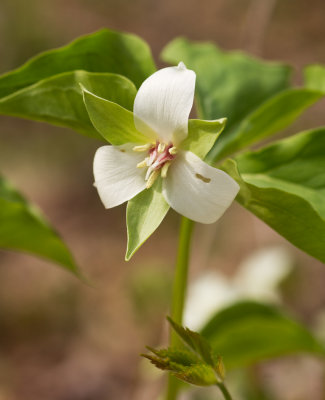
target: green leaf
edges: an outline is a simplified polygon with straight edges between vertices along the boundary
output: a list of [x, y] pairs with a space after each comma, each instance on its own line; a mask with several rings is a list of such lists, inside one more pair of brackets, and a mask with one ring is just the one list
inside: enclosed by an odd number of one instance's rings
[[190, 119], [188, 125], [188, 135], [186, 139], [181, 143], [181, 148], [192, 152], [202, 159], [204, 159], [207, 154], [210, 150], [219, 136], [222, 132], [226, 124], [226, 118], [222, 118], [222, 119], [210, 121], [194, 119]]
[[99, 133], [109, 142], [114, 145], [121, 145], [126, 143], [145, 144], [149, 142], [150, 140], [135, 128], [133, 113], [119, 105], [113, 102], [103, 99], [83, 88], [84, 102], [91, 121]]
[[307, 88], [321, 91], [325, 92], [325, 66], [314, 64], [316, 65], [311, 65], [307, 66], [304, 70], [304, 76], [305, 84]]
[[325, 156], [325, 127], [296, 135], [255, 152], [245, 153], [237, 158], [238, 168], [235, 161], [229, 160], [221, 167], [237, 181], [241, 188], [237, 200], [246, 208], [252, 212], [292, 243], [299, 248], [325, 263]]
[[224, 136], [222, 136], [208, 156], [208, 160], [219, 160], [236, 152], [246, 147], [270, 136], [289, 126], [302, 112], [324, 96], [323, 92], [310, 89], [301, 88], [303, 89], [289, 89], [276, 95], [264, 103], [241, 122], [238, 126], [231, 130]]
[[41, 214], [35, 206], [31, 204], [6, 181], [0, 176], [0, 247], [4, 249], [9, 249], [27, 252], [50, 260], [79, 275], [78, 270], [72, 256], [67, 247], [60, 237]]
[[51, 77], [14, 93], [4, 98], [0, 99], [0, 114], [16, 116], [50, 123], [61, 126], [67, 127], [92, 137], [101, 138], [91, 122], [84, 104], [80, 84], [81, 84], [89, 90], [106, 99], [119, 104], [127, 109], [132, 110], [134, 100], [136, 93], [136, 89], [132, 82], [120, 75], [105, 73], [91, 73], [84, 71], [72, 71]]
[[245, 116], [249, 114], [263, 102], [276, 93], [288, 87], [291, 69], [283, 64], [264, 62], [240, 52], [224, 52], [211, 43], [193, 43], [183, 38], [178, 38], [169, 43], [162, 53], [163, 60], [173, 64], [183, 61], [187, 67], [193, 69], [197, 75], [196, 93], [199, 116], [204, 119], [211, 119], [227, 117], [227, 131], [242, 120]]
[[136, 36], [106, 29], [102, 29], [92, 34], [81, 37], [69, 44], [63, 47], [45, 52], [31, 59], [19, 68], [0, 77], [0, 97], [6, 96], [46, 78], [65, 72], [77, 70], [85, 70], [91, 72], [109, 72], [123, 75], [130, 79], [138, 88], [144, 80], [155, 71], [155, 67], [150, 50], [146, 43]]
[[210, 320], [201, 333], [209, 342], [214, 349], [223, 355], [227, 369], [242, 367], [259, 362], [259, 361], [293, 353], [302, 352], [306, 352], [325, 355], [325, 349], [304, 326], [287, 315], [274, 306], [262, 304], [254, 302], [242, 302], [231, 306], [219, 312]]
[[127, 221], [127, 229], [128, 241], [126, 255], [125, 259], [128, 261], [139, 248], [151, 235], [158, 227], [166, 215], [169, 209], [169, 206], [162, 194], [162, 184], [161, 179], [158, 179], [151, 189], [146, 189], [140, 193], [128, 202], [126, 215]]

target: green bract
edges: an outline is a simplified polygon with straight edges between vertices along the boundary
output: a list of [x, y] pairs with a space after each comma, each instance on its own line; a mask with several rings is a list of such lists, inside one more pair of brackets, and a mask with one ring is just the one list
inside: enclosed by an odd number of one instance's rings
[[81, 37], [66, 46], [56, 49], [44, 52], [28, 61], [23, 66], [0, 77], [0, 97], [4, 97], [39, 81], [64, 72], [79, 70], [85, 70], [91, 72], [108, 72], [123, 75], [132, 81], [138, 87], [151, 74], [155, 71], [155, 67], [150, 50], [147, 44], [135, 35], [118, 32], [106, 29], [103, 29], [95, 33]]
[[107, 99], [120, 104], [128, 109], [132, 109], [134, 98], [136, 93], [136, 89], [133, 83], [123, 76], [107, 73], [91, 73], [84, 71], [75, 71], [61, 74], [45, 79], [5, 97], [0, 99], [0, 114], [4, 114], [46, 122], [70, 128], [76, 131], [91, 137], [102, 138], [89, 119], [88, 114], [85, 108], [82, 96], [81, 84], [86, 88], [95, 92]]
[[228, 131], [223, 140], [216, 144], [216, 145], [209, 155], [209, 160], [219, 160], [226, 157], [275, 134], [287, 127], [299, 117], [305, 110], [325, 95], [321, 91], [303, 88], [301, 89], [288, 89], [276, 95], [264, 103], [253, 112], [242, 120], [240, 124], [232, 130]]
[[325, 263], [325, 201], [325, 129], [321, 128], [299, 134], [278, 142], [256, 152], [246, 153], [238, 157], [235, 161], [229, 160], [223, 164], [223, 168], [242, 186], [238, 200], [243, 206], [251, 211], [295, 245]]

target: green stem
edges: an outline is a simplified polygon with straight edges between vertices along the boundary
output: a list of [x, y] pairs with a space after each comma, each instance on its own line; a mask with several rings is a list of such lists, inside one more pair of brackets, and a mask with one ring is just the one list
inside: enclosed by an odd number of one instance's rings
[[232, 400], [232, 398], [229, 392], [226, 387], [223, 383], [218, 383], [217, 385], [222, 393], [225, 399], [226, 400]]
[[[182, 325], [183, 313], [186, 292], [188, 272], [189, 259], [190, 245], [194, 222], [182, 216], [180, 228], [178, 251], [177, 256], [175, 273], [173, 287], [171, 311], [171, 318], [178, 324]], [[179, 387], [178, 380], [173, 376], [169, 374], [166, 400], [176, 400]], [[181, 341], [176, 333], [171, 328], [170, 333], [170, 346], [177, 346]]]

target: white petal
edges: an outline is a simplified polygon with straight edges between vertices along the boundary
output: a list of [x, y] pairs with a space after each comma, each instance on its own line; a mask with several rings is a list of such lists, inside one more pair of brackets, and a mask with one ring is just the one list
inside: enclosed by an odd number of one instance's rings
[[176, 67], [170, 67], [162, 69], [156, 72], [143, 82], [136, 96], [134, 104], [134, 110], [135, 125], [138, 130], [148, 136], [151, 132], [146, 132], [149, 126], [158, 136], [162, 141], [177, 144], [183, 140], [187, 135], [188, 131], [188, 119], [193, 104], [195, 84], [195, 75], [194, 71], [186, 69], [185, 64], [181, 63]]
[[238, 297], [238, 293], [236, 289], [228, 279], [219, 273], [210, 271], [211, 272], [206, 272], [193, 282], [189, 287], [184, 315], [184, 325], [195, 331], [200, 331], [209, 320], [221, 309], [235, 302]]
[[275, 301], [279, 298], [278, 286], [292, 270], [294, 266], [294, 260], [289, 252], [285, 248], [279, 247], [271, 247], [269, 248], [264, 248], [254, 252], [240, 264], [239, 268], [234, 280], [234, 283], [241, 292], [243, 297], [249, 298], [253, 298], [258, 300]]
[[133, 152], [128, 144], [127, 146], [104, 146], [99, 148], [95, 155], [93, 168], [95, 180], [95, 185], [105, 208], [111, 208], [121, 204], [132, 198], [140, 192], [145, 189], [146, 185], [145, 178], [145, 171], [136, 167], [139, 162], [143, 160], [144, 156], [143, 153]]
[[164, 180], [163, 191], [164, 196], [169, 205], [179, 213], [195, 221], [203, 223], [212, 223], [219, 219], [230, 205], [236, 196], [239, 190], [238, 184], [226, 173], [218, 169], [211, 167], [194, 154], [190, 152], [181, 152], [172, 163], [167, 176]]

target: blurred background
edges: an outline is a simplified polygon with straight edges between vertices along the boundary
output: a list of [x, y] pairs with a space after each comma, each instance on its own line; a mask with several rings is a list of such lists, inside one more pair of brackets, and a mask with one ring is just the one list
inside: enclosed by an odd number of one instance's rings
[[[86, 286], [56, 266], [28, 255], [0, 251], [0, 400], [155, 400], [162, 384], [159, 378], [139, 356], [145, 344], [158, 345], [166, 341], [167, 331], [164, 321], [168, 308], [168, 297], [176, 248], [178, 217], [171, 211], [160, 228], [128, 263], [123, 262], [126, 244], [125, 207], [105, 211], [92, 185], [92, 161], [94, 153], [100, 143], [65, 129], [7, 117], [0, 117], [0, 170], [12, 183], [41, 208], [68, 243], [79, 264], [93, 283], [93, 287]], [[281, 60], [295, 67], [294, 81], [298, 84], [302, 81], [301, 69], [305, 64], [325, 63], [325, 0], [176, 0], [55, 0], [0, 0], [0, 73], [15, 68], [38, 52], [63, 45], [77, 37], [104, 27], [131, 32], [139, 35], [149, 43], [158, 66], [164, 66], [159, 59], [160, 50], [173, 38], [183, 35], [193, 40], [210, 40], [226, 50], [241, 49], [268, 60]], [[241, 283], [238, 274], [245, 264], [256, 262], [256, 254], [267, 254], [269, 265], [276, 264], [280, 252], [286, 278], [277, 296], [296, 317], [325, 334], [321, 321], [325, 311], [325, 270], [324, 265], [296, 249], [247, 211], [234, 204], [217, 224], [210, 226], [198, 225], [195, 230], [190, 279], [195, 284], [202, 275], [218, 273], [228, 286], [237, 277], [237, 288], [250, 283]], [[256, 372], [275, 398], [286, 400], [325, 399], [324, 368], [317, 359], [295, 356], [262, 364]], [[318, 102], [290, 130], [295, 132], [324, 123], [324, 102]]]

